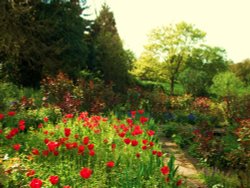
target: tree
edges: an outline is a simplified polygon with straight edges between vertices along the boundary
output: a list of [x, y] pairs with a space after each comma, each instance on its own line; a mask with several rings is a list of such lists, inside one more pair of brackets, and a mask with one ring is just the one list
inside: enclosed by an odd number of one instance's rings
[[101, 72], [103, 78], [106, 83], [112, 83], [115, 85], [115, 89], [119, 91], [124, 91], [129, 79], [128, 70], [131, 65], [131, 53], [123, 49], [123, 45], [117, 30], [115, 21], [114, 16], [109, 7], [105, 4], [104, 4], [98, 16], [94, 21], [90, 35], [90, 43], [89, 41], [91, 52], [89, 56], [88, 67], [91, 70], [95, 72]]
[[238, 79], [234, 73], [227, 71], [229, 72], [225, 72], [217, 74], [213, 79], [213, 84], [210, 88], [210, 92], [220, 97], [227, 97], [231, 96], [236, 95], [238, 94], [240, 89], [243, 88], [243, 84], [241, 80], [239, 78]]
[[80, 1], [68, 1], [60, 0], [42, 1], [38, 0], [16, 1], [11, 1], [3, 0], [1, 6], [2, 10], [0, 13], [0, 51], [2, 62], [2, 68], [3, 76], [9, 80], [19, 85], [38, 87], [41, 80], [45, 75], [56, 75], [60, 71], [67, 73], [72, 79], [76, 78], [79, 71], [85, 67], [87, 54], [87, 46], [84, 33], [88, 29], [89, 22], [81, 17], [81, 13], [86, 8], [80, 8]]
[[202, 96], [207, 95], [207, 91], [212, 84], [213, 84], [212, 80], [215, 75], [221, 72], [225, 72], [228, 68], [229, 63], [226, 57], [226, 53], [225, 50], [218, 47], [211, 47], [206, 45], [202, 45], [198, 48], [195, 48], [187, 59], [187, 61], [184, 69], [180, 74], [179, 79], [182, 84], [188, 93], [190, 93], [196, 96]]
[[193, 48], [197, 46], [204, 38], [206, 34], [202, 30], [196, 29], [193, 25], [185, 23], [186, 22], [182, 22], [175, 25], [166, 26], [157, 28], [152, 31], [149, 36], [149, 44], [145, 46], [145, 51], [149, 51], [153, 58], [157, 59], [157, 60], [161, 65], [162, 70], [167, 70], [166, 78], [170, 81], [170, 95], [174, 95], [174, 86], [178, 76], [179, 72], [181, 71], [185, 64], [189, 55], [191, 54]]
[[235, 75], [241, 79], [246, 85], [250, 86], [250, 59], [245, 59], [245, 60], [239, 63], [235, 64], [231, 64], [230, 68], [233, 73], [235, 73]]

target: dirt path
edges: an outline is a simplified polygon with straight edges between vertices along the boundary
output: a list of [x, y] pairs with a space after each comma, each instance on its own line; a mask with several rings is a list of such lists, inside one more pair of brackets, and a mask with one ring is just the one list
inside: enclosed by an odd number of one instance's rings
[[199, 177], [199, 176], [201, 173], [198, 168], [195, 167], [195, 165], [196, 161], [190, 157], [186, 155], [186, 153], [176, 144], [172, 141], [163, 136], [159, 136], [160, 139], [159, 142], [162, 146], [163, 151], [170, 154], [173, 154], [175, 157], [176, 158], [175, 165], [178, 165], [179, 167], [178, 171], [180, 175], [181, 175], [187, 179], [187, 182], [188, 188], [206, 188], [206, 187], [202, 181]]

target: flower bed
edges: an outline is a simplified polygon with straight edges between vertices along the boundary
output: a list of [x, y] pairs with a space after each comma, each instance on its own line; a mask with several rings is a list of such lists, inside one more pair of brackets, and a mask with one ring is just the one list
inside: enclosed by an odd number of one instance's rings
[[183, 181], [176, 174], [177, 169], [173, 164], [174, 158], [171, 157], [168, 164], [164, 164], [164, 159], [165, 155], [162, 151], [155, 136], [156, 126], [152, 120], [148, 121], [148, 118], [143, 116], [143, 110], [131, 113], [133, 117], [122, 120], [120, 120], [113, 116], [106, 118], [99, 116], [93, 116], [89, 117], [87, 112], [81, 113], [77, 116], [70, 114], [65, 115], [59, 122], [53, 123], [46, 116], [42, 124], [28, 126], [25, 120], [19, 119], [17, 124], [11, 120], [15, 115], [14, 111], [5, 115], [1, 113], [0, 126], [5, 128], [0, 129], [1, 165], [4, 171], [0, 178], [0, 183], [7, 187], [29, 187], [33, 188], [48, 187], [73, 187], [77, 188], [82, 187], [94, 188], [99, 187], [161, 187], [180, 187]]

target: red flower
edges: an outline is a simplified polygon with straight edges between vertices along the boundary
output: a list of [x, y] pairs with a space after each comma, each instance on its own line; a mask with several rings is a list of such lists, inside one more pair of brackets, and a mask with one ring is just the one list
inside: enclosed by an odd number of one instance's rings
[[136, 140], [132, 140], [131, 143], [132, 146], [137, 146], [138, 145], [138, 141]]
[[123, 132], [119, 133], [119, 135], [122, 139], [126, 134], [126, 132]]
[[35, 170], [31, 169], [30, 168], [26, 174], [27, 177], [31, 177], [31, 176], [35, 175]]
[[3, 132], [2, 128], [1, 130], [0, 128], [0, 134], [4, 133]]
[[20, 130], [24, 131], [25, 129], [25, 125], [20, 125], [19, 128]]
[[112, 161], [110, 161], [106, 163], [106, 166], [110, 168], [113, 168], [115, 165], [116, 164]]
[[177, 181], [176, 185], [179, 186], [182, 184], [182, 180], [181, 179]]
[[140, 158], [140, 153], [136, 153], [136, 157], [139, 158]]
[[134, 118], [136, 114], [136, 111], [131, 111], [131, 115], [133, 119]]
[[78, 154], [80, 154], [84, 152], [85, 148], [83, 145], [79, 145], [78, 148]]
[[83, 143], [84, 145], [88, 145], [89, 141], [89, 137], [87, 136], [83, 138]]
[[55, 149], [59, 147], [59, 146], [58, 142], [50, 141], [47, 143], [47, 146], [49, 150], [49, 151], [53, 152]]
[[38, 128], [42, 128], [43, 126], [43, 124], [41, 122], [38, 126]]
[[45, 138], [44, 141], [45, 144], [48, 144], [49, 140], [48, 138]]
[[142, 143], [146, 145], [148, 142], [148, 140], [142, 140]]
[[94, 144], [90, 144], [87, 146], [89, 150], [93, 150], [94, 148]]
[[161, 169], [162, 174], [164, 175], [168, 175], [170, 171], [169, 167], [167, 166], [163, 166]]
[[152, 152], [153, 155], [156, 155], [157, 153], [156, 149], [155, 151], [154, 149]]
[[155, 133], [156, 132], [152, 130], [148, 130], [147, 133], [149, 136], [153, 136]]
[[54, 156], [58, 156], [59, 154], [59, 152], [57, 151], [53, 151]]
[[39, 150], [35, 148], [32, 149], [32, 154], [37, 155], [39, 155]]
[[116, 147], [116, 144], [114, 143], [112, 143], [111, 147], [113, 151]]
[[4, 114], [1, 114], [0, 112], [0, 120], [4, 119]]
[[62, 187], [64, 188], [72, 188], [68, 185], [64, 186]]
[[21, 145], [19, 144], [14, 144], [13, 147], [13, 149], [17, 151], [20, 150]]
[[158, 157], [160, 157], [164, 154], [160, 151], [158, 151], [157, 154]]
[[49, 152], [49, 150], [43, 150], [42, 153], [44, 156], [48, 156]]
[[57, 176], [50, 176], [49, 181], [52, 182], [50, 183], [54, 185], [58, 183], [59, 179], [59, 177]]
[[154, 142], [151, 141], [149, 144], [151, 147], [154, 146]]
[[143, 147], [142, 145], [142, 150], [146, 150], [147, 148], [147, 146], [145, 144]]
[[78, 139], [79, 137], [78, 133], [77, 135], [76, 133], [74, 136], [75, 139]]
[[80, 172], [80, 176], [85, 179], [91, 178], [90, 177], [92, 174], [92, 170], [88, 168], [82, 168]]
[[40, 179], [36, 178], [32, 179], [29, 185], [30, 185], [30, 188], [41, 188], [42, 184], [42, 181]]
[[17, 113], [13, 111], [9, 111], [8, 114], [8, 116], [13, 116]]
[[140, 117], [140, 122], [143, 124], [148, 121], [148, 118], [146, 117], [142, 117], [144, 116]]
[[143, 111], [145, 110], [142, 109], [138, 110], [139, 115], [140, 114], [143, 114], [145, 112]]
[[89, 153], [90, 156], [94, 156], [95, 155], [95, 151], [94, 150], [90, 150]]
[[66, 137], [69, 137], [71, 132], [71, 129], [69, 128], [64, 128], [64, 133]]
[[124, 143], [128, 145], [129, 143], [130, 145], [131, 140], [129, 138], [125, 138], [124, 141]]
[[72, 114], [67, 114], [66, 113], [65, 118], [70, 119], [74, 117], [74, 115]]
[[44, 122], [48, 122], [49, 118], [48, 120], [48, 117], [45, 117], [43, 118]]

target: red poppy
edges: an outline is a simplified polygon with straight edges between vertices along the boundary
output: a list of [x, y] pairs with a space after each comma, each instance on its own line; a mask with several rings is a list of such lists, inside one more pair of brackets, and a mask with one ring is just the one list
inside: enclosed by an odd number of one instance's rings
[[4, 119], [4, 114], [1, 114], [0, 112], [0, 120]]
[[41, 188], [43, 183], [42, 182], [40, 179], [36, 178], [32, 179], [29, 185], [30, 185], [30, 188]]
[[21, 145], [19, 144], [14, 144], [13, 147], [13, 149], [17, 151], [20, 150]]
[[59, 147], [59, 146], [58, 142], [50, 141], [47, 143], [48, 150], [52, 152], [57, 148]]
[[85, 179], [91, 178], [90, 177], [92, 174], [92, 170], [88, 168], [82, 168], [80, 172], [80, 176]]
[[8, 114], [8, 116], [15, 116], [16, 112], [12, 111], [9, 111]]
[[142, 147], [142, 150], [146, 150], [147, 148], [146, 144], [145, 146], [144, 144]]
[[95, 151], [94, 150], [90, 150], [89, 153], [90, 156], [94, 156], [95, 155]]
[[119, 133], [119, 135], [122, 139], [126, 134], [126, 132], [123, 132]]
[[129, 143], [130, 145], [131, 140], [129, 138], [126, 138], [122, 141], [124, 141], [124, 143], [128, 145]]
[[156, 132], [152, 130], [148, 130], [147, 133], [149, 136], [153, 136], [155, 133]]
[[39, 150], [35, 148], [32, 149], [32, 154], [37, 155], [39, 155]]
[[152, 152], [153, 155], [156, 155], [157, 153], [156, 149], [155, 151], [154, 149]]
[[39, 125], [38, 123], [38, 128], [42, 128], [43, 126], [43, 124], [41, 122]]
[[168, 175], [170, 171], [169, 167], [167, 166], [163, 166], [161, 169], [162, 174], [164, 175]]
[[45, 137], [44, 142], [46, 145], [49, 141], [49, 139], [47, 138], [46, 139]]
[[83, 143], [84, 145], [88, 145], [89, 141], [89, 137], [87, 136], [83, 138]]
[[66, 137], [69, 137], [71, 132], [71, 129], [69, 128], [64, 128], [64, 133]]
[[138, 145], [138, 141], [136, 140], [132, 140], [131, 143], [132, 146], [137, 146]]
[[58, 156], [59, 154], [59, 152], [55, 150], [56, 151], [53, 151], [54, 156]]
[[78, 139], [79, 137], [78, 133], [77, 135], [76, 133], [74, 136], [75, 139]]
[[48, 120], [48, 117], [45, 117], [43, 118], [44, 122], [48, 122], [49, 118]]
[[94, 144], [90, 144], [87, 146], [89, 150], [95, 149], [94, 148]]
[[144, 116], [140, 117], [140, 122], [143, 124], [148, 121], [148, 118], [146, 117], [142, 117]]
[[181, 179], [177, 181], [176, 185], [179, 186], [182, 184], [182, 180]]
[[148, 140], [142, 140], [142, 143], [146, 145], [148, 142]]
[[131, 111], [130, 114], [131, 112], [131, 117], [134, 118], [136, 114], [136, 111]]
[[136, 157], [139, 158], [140, 158], [140, 153], [136, 153]]
[[56, 176], [51, 176], [50, 175], [49, 180], [51, 183], [52, 184], [54, 185], [58, 183], [59, 179], [59, 177], [55, 175]]
[[78, 148], [78, 154], [80, 154], [84, 152], [85, 148], [83, 145], [79, 145]]
[[1, 130], [0, 128], [0, 134], [4, 133], [3, 132], [2, 128]]
[[49, 152], [49, 150], [43, 150], [42, 152], [43, 156], [48, 156]]
[[111, 147], [113, 151], [116, 147], [116, 144], [114, 143], [112, 143]]
[[26, 174], [27, 177], [31, 177], [35, 175], [35, 170], [31, 169], [30, 168]]
[[160, 157], [164, 154], [160, 151], [158, 151], [157, 154], [158, 157]]
[[74, 117], [74, 115], [72, 114], [67, 114], [66, 113], [65, 118], [70, 119]]
[[112, 161], [110, 161], [106, 163], [106, 166], [110, 168], [113, 168], [115, 165], [116, 164]]
[[145, 110], [142, 109], [138, 110], [139, 115], [140, 114], [143, 114], [145, 112], [143, 111]]

